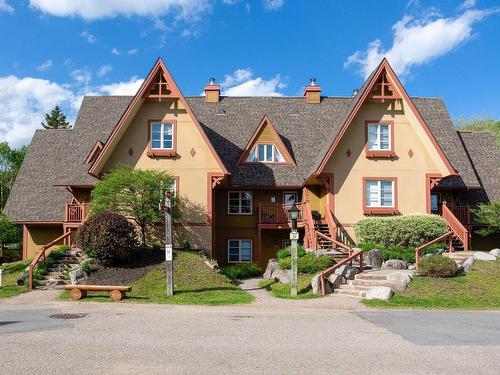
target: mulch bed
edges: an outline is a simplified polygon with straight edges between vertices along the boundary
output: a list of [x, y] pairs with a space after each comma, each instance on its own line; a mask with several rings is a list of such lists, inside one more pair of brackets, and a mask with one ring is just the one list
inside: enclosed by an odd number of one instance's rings
[[85, 283], [89, 285], [128, 285], [132, 282], [142, 277], [148, 273], [154, 268], [163, 262], [165, 258], [165, 253], [160, 250], [145, 250], [141, 249], [133, 252], [129, 258], [129, 261], [125, 264], [118, 265], [111, 267], [106, 267], [96, 263], [92, 263], [92, 272], [91, 274]]

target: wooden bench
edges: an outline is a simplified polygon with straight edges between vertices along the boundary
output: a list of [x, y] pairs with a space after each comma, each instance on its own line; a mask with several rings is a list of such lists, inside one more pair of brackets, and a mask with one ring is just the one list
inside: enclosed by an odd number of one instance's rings
[[73, 300], [78, 300], [82, 299], [86, 297], [88, 291], [99, 291], [110, 292], [110, 297], [112, 301], [119, 301], [125, 297], [126, 293], [131, 291], [132, 287], [130, 286], [112, 286], [90, 285], [65, 285], [65, 289], [70, 291], [70, 295]]

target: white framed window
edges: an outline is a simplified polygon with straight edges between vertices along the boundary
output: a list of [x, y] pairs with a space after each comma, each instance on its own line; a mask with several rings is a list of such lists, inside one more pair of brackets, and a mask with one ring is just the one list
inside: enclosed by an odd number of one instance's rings
[[369, 123], [367, 131], [368, 133], [368, 150], [373, 151], [387, 151], [391, 150], [391, 133], [390, 124], [378, 123]]
[[252, 239], [228, 239], [228, 262], [232, 263], [241, 262], [252, 262]]
[[297, 192], [284, 192], [283, 195], [283, 204], [293, 205], [291, 204], [296, 203], [297, 203]]
[[371, 208], [395, 208], [395, 180], [365, 180], [365, 195], [366, 199], [365, 206]]
[[237, 192], [231, 191], [233, 192], [228, 192], [228, 214], [252, 214], [252, 192], [245, 191]]
[[157, 122], [152, 122], [150, 132], [151, 130], [151, 149], [156, 150], [173, 150], [174, 140], [174, 124], [169, 122], [165, 123]]
[[252, 150], [249, 154], [246, 161], [249, 162], [260, 162], [269, 163], [273, 162], [280, 163], [285, 161], [283, 157], [278, 149], [275, 144], [257, 144]]

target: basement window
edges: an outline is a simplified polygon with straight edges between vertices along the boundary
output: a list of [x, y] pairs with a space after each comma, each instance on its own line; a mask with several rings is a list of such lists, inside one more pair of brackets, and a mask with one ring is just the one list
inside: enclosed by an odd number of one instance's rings
[[228, 262], [232, 263], [245, 262], [251, 262], [252, 258], [252, 239], [229, 239], [228, 242]]

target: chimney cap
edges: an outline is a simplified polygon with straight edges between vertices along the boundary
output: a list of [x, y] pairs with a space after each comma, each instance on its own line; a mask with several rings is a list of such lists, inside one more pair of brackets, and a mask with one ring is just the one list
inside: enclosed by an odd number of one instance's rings
[[312, 77], [310, 79], [310, 84], [308, 85], [312, 86], [316, 86], [317, 81], [316, 78]]
[[216, 81], [214, 77], [210, 77], [209, 80], [209, 85], [215, 85], [216, 83]]
[[355, 88], [354, 90], [353, 88], [352, 95], [352, 96], [356, 96], [359, 92], [359, 89]]

